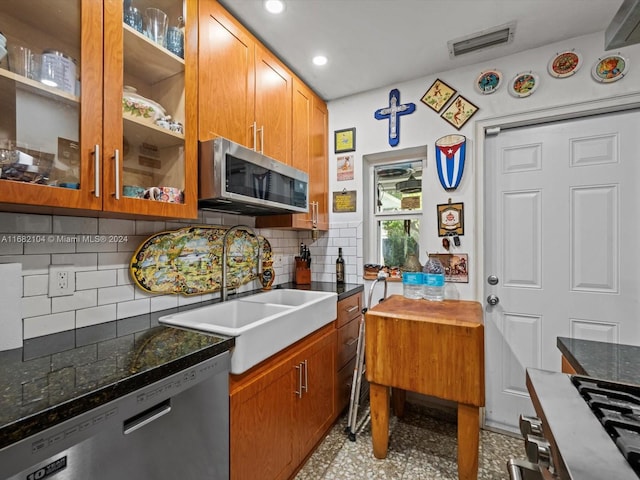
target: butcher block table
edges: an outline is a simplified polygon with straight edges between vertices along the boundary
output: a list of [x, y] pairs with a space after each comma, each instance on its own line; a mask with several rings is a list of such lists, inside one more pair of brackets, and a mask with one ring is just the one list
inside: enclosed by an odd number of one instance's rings
[[365, 338], [366, 376], [370, 384], [370, 400], [373, 449], [375, 457], [381, 459], [386, 457], [388, 446], [388, 429], [390, 404], [389, 387], [393, 389], [394, 410], [398, 416], [402, 416], [406, 390], [458, 402], [458, 475], [460, 480], [476, 480], [478, 471], [479, 427], [479, 408], [484, 406], [485, 397], [484, 380], [484, 331], [482, 307], [478, 302], [453, 300], [435, 301], [408, 299], [400, 295], [393, 295], [366, 312], [365, 319]]

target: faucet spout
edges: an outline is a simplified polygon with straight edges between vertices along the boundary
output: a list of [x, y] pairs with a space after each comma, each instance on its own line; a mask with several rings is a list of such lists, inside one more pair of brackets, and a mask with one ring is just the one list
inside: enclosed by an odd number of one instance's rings
[[377, 277], [373, 282], [370, 288], [368, 300], [368, 308], [370, 309], [372, 306], [372, 299], [375, 286], [380, 281], [384, 282], [384, 290], [383, 297], [379, 300], [382, 301], [387, 298], [387, 275], [384, 271], [380, 270]]
[[260, 272], [260, 261], [261, 257], [260, 246], [260, 242], [256, 233], [251, 227], [243, 225], [236, 225], [229, 228], [225, 233], [222, 240], [222, 258], [221, 279], [220, 283], [221, 299], [222, 302], [226, 301], [228, 297], [228, 287], [227, 283], [228, 269], [228, 253], [227, 240], [230, 234], [238, 230], [243, 230], [253, 235], [257, 243], [256, 268], [258, 279]]

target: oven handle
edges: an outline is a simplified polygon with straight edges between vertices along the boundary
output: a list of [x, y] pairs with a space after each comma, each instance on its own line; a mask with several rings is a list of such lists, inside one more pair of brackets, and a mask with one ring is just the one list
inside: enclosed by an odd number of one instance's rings
[[543, 475], [538, 465], [526, 460], [516, 459], [509, 459], [507, 463], [507, 468], [510, 480], [543, 480]]

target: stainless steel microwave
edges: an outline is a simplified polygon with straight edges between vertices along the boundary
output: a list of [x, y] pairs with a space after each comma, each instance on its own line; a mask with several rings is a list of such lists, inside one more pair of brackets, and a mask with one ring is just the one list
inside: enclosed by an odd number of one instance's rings
[[222, 137], [199, 143], [199, 208], [253, 216], [258, 216], [308, 212], [308, 174]]

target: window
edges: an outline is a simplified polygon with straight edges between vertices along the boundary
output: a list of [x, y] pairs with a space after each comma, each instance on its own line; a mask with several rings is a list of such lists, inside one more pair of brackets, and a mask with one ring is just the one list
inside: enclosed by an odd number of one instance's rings
[[419, 257], [420, 227], [422, 216], [423, 192], [422, 171], [427, 147], [397, 152], [393, 152], [393, 158], [386, 154], [365, 155], [364, 159], [368, 164], [368, 176], [365, 180], [365, 201], [370, 206], [365, 213], [365, 231], [376, 232], [375, 238], [371, 238], [365, 244], [365, 263], [375, 263], [391, 267], [403, 265], [408, 254], [413, 253]]

